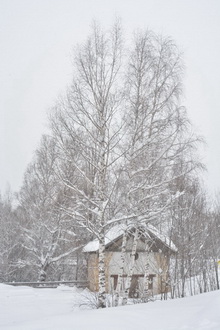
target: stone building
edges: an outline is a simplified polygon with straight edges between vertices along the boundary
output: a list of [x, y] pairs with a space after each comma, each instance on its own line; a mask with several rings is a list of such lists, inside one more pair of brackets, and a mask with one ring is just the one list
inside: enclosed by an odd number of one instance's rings
[[[146, 261], [148, 262], [149, 268], [149, 284], [148, 288], [151, 294], [154, 295], [167, 292], [168, 290], [167, 282], [168, 274], [168, 265], [170, 256], [177, 251], [173, 243], [164, 235], [160, 233], [156, 228], [151, 225], [141, 225], [139, 228], [139, 235], [135, 257], [134, 271], [133, 272], [129, 295], [131, 297], [139, 297], [144, 288], [144, 278]], [[126, 229], [128, 233], [125, 260], [123, 275], [123, 280], [122, 287], [125, 283], [128, 272], [131, 257], [131, 253], [134, 237], [134, 227], [123, 224], [114, 226], [106, 233], [105, 242], [105, 259], [106, 281], [106, 292], [113, 293], [116, 288], [121, 265], [121, 251], [123, 235]], [[97, 239], [88, 243], [83, 250], [88, 256], [88, 275], [89, 289], [94, 292], [98, 291], [98, 254], [99, 244]]]

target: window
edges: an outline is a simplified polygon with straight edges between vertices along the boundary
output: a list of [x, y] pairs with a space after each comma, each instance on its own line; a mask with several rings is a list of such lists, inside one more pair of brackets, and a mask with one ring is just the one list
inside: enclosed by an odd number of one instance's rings
[[110, 280], [111, 284], [110, 282], [111, 288], [111, 289], [116, 290], [118, 281], [118, 275], [112, 275], [110, 276]]

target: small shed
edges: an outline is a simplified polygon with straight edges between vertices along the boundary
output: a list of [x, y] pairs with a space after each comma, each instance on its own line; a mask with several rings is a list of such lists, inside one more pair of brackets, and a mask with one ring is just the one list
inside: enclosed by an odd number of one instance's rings
[[[148, 287], [149, 291], [152, 295], [168, 292], [167, 282], [169, 258], [173, 254], [178, 250], [168, 237], [162, 234], [153, 226], [149, 224], [139, 226], [139, 235], [135, 257], [135, 262], [129, 294], [130, 297], [138, 297], [144, 289], [144, 278], [146, 259], [147, 258], [149, 266], [149, 283]], [[119, 224], [121, 225], [116, 225], [107, 231], [105, 237], [105, 261], [106, 283], [106, 292], [111, 293], [116, 290], [121, 264], [121, 252], [123, 236], [126, 230], [128, 234], [127, 238], [125, 261], [123, 273], [122, 291], [125, 284], [129, 268], [131, 257], [131, 253], [134, 237], [135, 227], [130, 225], [129, 227], [125, 224]], [[95, 239], [87, 244], [82, 251], [88, 255], [88, 275], [89, 289], [94, 292], [98, 292], [98, 257], [99, 243], [97, 239]]]

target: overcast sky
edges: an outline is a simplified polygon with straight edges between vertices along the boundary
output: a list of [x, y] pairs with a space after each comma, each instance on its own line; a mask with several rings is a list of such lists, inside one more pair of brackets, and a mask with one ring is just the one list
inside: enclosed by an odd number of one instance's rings
[[110, 27], [116, 16], [121, 18], [123, 27], [127, 34], [132, 35], [132, 31], [138, 28], [152, 30], [172, 37], [183, 52], [186, 69], [184, 83], [185, 87], [183, 104], [187, 106], [189, 117], [193, 123], [196, 131], [204, 136], [208, 145], [201, 154], [208, 170], [204, 178], [210, 192], [220, 191], [220, 38], [220, 0], [0, 0], [0, 190], [3, 194], [8, 184], [13, 191], [18, 190], [22, 183], [23, 175], [27, 165], [30, 161], [42, 135], [46, 130], [48, 109], [54, 104], [57, 97], [64, 92], [71, 80], [71, 55], [73, 47], [85, 39], [89, 32], [92, 20], [96, 19], [106, 28]]

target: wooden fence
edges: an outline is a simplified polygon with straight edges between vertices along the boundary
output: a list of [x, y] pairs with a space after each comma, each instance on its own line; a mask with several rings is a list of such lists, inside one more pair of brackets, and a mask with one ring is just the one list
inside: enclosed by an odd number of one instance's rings
[[39, 282], [5, 282], [4, 284], [15, 286], [28, 286], [36, 288], [55, 288], [59, 286], [60, 285], [64, 285], [75, 286], [84, 288], [88, 286], [88, 282], [86, 281], [47, 281], [43, 282], [37, 281]]

